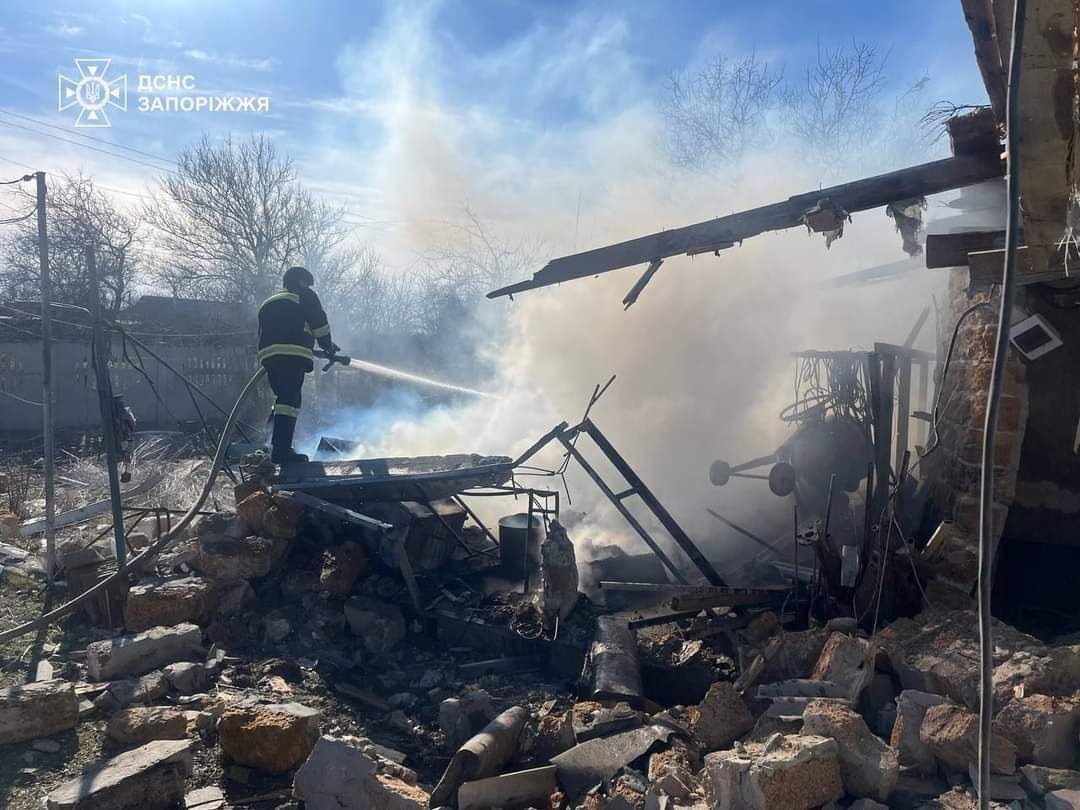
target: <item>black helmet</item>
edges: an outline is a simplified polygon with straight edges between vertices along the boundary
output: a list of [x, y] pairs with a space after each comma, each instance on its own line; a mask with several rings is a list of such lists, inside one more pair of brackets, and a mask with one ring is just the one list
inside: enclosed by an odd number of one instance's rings
[[306, 268], [299, 266], [292, 266], [286, 270], [283, 279], [283, 284], [285, 289], [296, 292], [300, 287], [311, 288], [314, 284], [314, 277]]

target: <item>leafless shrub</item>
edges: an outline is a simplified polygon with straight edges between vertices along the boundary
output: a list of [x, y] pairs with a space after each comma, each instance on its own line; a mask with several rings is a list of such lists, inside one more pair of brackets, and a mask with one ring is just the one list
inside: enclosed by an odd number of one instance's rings
[[10, 466], [0, 469], [0, 478], [3, 482], [4, 490], [4, 502], [7, 510], [21, 519], [28, 517], [27, 507], [31, 486], [31, 470], [29, 466]]
[[[86, 269], [86, 251], [91, 245], [96, 248], [97, 270], [102, 289], [102, 304], [107, 313], [115, 314], [130, 301], [132, 289], [144, 266], [143, 237], [136, 219], [122, 212], [96, 187], [92, 178], [81, 174], [58, 176], [50, 181], [47, 193], [47, 219], [52, 297], [56, 301], [90, 307], [89, 281]], [[21, 222], [5, 239], [1, 247], [4, 263], [0, 273], [0, 283], [5, 297], [12, 299], [37, 299], [40, 294], [39, 250], [36, 217]], [[29, 211], [36, 204], [35, 197], [28, 192], [19, 191]]]
[[854, 41], [849, 48], [818, 47], [816, 60], [806, 68], [803, 82], [787, 89], [784, 95], [784, 106], [793, 135], [804, 149], [820, 159], [835, 161], [864, 144], [876, 131], [881, 122], [879, 99], [884, 83], [888, 54], [880, 54], [874, 46]]
[[783, 79], [783, 72], [752, 55], [734, 62], [719, 55], [705, 68], [695, 73], [673, 75], [668, 82], [668, 94], [664, 105], [666, 146], [675, 163], [686, 168], [700, 170], [716, 163], [738, 160], [750, 145], [763, 143], [770, 139], [767, 117], [776, 100], [776, 95]]

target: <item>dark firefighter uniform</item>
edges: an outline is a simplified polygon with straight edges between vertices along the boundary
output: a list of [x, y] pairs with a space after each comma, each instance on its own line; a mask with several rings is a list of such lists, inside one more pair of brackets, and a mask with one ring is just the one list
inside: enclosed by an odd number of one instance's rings
[[313, 370], [313, 347], [316, 340], [323, 350], [332, 354], [339, 350], [331, 338], [328, 320], [318, 297], [312, 289], [313, 277], [305, 268], [291, 267], [284, 275], [283, 290], [267, 298], [258, 310], [259, 334], [257, 360], [266, 369], [275, 400], [273, 408], [272, 459], [275, 463], [307, 460], [292, 449], [293, 437], [301, 406], [301, 394], [305, 376]]

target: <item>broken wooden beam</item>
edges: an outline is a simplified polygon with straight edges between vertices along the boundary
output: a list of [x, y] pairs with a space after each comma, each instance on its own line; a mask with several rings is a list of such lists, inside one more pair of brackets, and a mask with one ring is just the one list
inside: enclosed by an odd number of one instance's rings
[[1005, 245], [1005, 230], [984, 230], [942, 234], [929, 234], [926, 238], [925, 248], [926, 268], [959, 267], [968, 265], [968, 254], [972, 252], [1003, 249]]
[[[1016, 255], [1017, 263], [1016, 284], [1022, 286], [1056, 280], [1067, 277], [1067, 265], [1080, 266], [1080, 251], [1075, 247], [1069, 247], [1067, 258], [1063, 253], [1058, 253], [1055, 261], [1043, 270], [1037, 272], [1033, 266], [1032, 256], [1028, 246], [1019, 246]], [[994, 285], [1001, 283], [1004, 264], [1004, 249], [996, 250], [976, 251], [969, 254], [969, 292], [984, 292]]]
[[948, 158], [824, 189], [805, 192], [783, 201], [680, 228], [655, 233], [612, 245], [551, 260], [531, 278], [490, 292], [487, 297], [495, 298], [688, 253], [699, 252], [702, 247], [736, 243], [765, 232], [801, 226], [805, 212], [823, 200], [848, 213], [878, 208], [898, 200], [926, 196], [1001, 177], [1004, 170], [1000, 160], [964, 156]]

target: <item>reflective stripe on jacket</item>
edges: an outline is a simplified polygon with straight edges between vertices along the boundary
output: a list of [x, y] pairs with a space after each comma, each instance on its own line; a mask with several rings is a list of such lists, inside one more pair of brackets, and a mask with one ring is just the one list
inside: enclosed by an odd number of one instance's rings
[[306, 288], [296, 292], [285, 290], [276, 293], [265, 300], [258, 311], [259, 337], [257, 359], [260, 364], [272, 356], [290, 356], [304, 358], [309, 371], [314, 367], [312, 350], [316, 339], [323, 348], [328, 350], [332, 345], [327, 318], [318, 296], [311, 290]]

